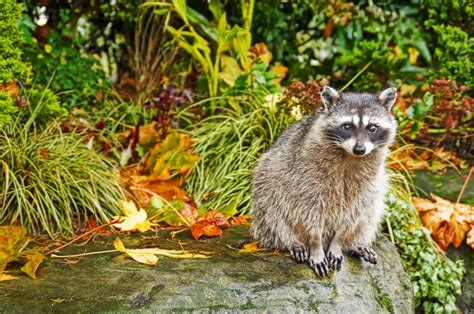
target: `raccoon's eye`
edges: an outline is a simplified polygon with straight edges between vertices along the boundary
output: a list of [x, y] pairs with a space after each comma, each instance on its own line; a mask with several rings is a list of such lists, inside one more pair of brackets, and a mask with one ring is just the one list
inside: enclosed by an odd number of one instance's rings
[[352, 129], [352, 125], [348, 123], [345, 123], [341, 125], [341, 129], [345, 130], [347, 131]]
[[370, 133], [374, 133], [377, 132], [378, 128], [376, 125], [370, 125], [368, 128], [368, 132]]

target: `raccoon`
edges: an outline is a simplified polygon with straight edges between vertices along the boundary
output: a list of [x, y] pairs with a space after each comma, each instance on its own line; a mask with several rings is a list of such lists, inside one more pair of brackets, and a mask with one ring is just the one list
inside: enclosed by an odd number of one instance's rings
[[340, 270], [343, 260], [343, 252], [359, 257], [372, 264], [377, 263], [377, 256], [370, 247], [375, 238], [378, 225], [384, 215], [384, 197], [387, 187], [387, 177], [385, 169], [385, 161], [396, 134], [397, 124], [390, 111], [398, 95], [395, 88], [389, 88], [377, 95], [365, 93], [339, 93], [327, 85], [320, 94], [323, 105], [319, 111], [300, 120], [285, 130], [261, 158], [253, 171], [253, 224], [250, 231], [262, 247], [274, 248], [289, 252], [291, 258], [298, 262], [308, 262], [318, 276], [325, 276], [332, 270]]

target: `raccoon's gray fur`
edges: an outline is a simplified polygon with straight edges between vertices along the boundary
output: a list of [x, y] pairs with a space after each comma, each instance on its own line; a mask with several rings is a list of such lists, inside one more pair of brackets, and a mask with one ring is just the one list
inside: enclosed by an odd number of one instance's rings
[[261, 158], [253, 172], [253, 220], [252, 233], [261, 246], [289, 251], [292, 258], [299, 262], [308, 262], [318, 275], [325, 276], [332, 269], [340, 270], [343, 251], [358, 256], [371, 263], [377, 263], [377, 257], [370, 247], [375, 238], [378, 225], [384, 213], [384, 197], [387, 186], [387, 176], [385, 170], [385, 161], [396, 133], [397, 124], [389, 111], [396, 99], [396, 88], [390, 88], [377, 95], [362, 93], [340, 93], [329, 87], [325, 87], [321, 94], [323, 105], [320, 111], [302, 119], [285, 130], [278, 139]]

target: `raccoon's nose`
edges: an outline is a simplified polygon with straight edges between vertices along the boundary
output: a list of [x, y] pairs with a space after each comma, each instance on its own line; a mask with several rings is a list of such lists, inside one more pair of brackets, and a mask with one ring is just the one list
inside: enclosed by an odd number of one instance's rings
[[353, 153], [356, 155], [361, 156], [359, 155], [364, 155], [366, 151], [366, 149], [364, 145], [357, 143], [356, 144], [353, 148]]

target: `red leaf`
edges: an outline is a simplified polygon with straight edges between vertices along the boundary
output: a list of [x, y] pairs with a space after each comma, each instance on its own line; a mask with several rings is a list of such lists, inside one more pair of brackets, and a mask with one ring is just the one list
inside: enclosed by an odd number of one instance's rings
[[208, 236], [221, 236], [223, 232], [222, 231], [214, 222], [207, 220], [203, 220], [198, 222], [190, 228], [192, 235], [196, 241], [197, 240], [203, 235]]

